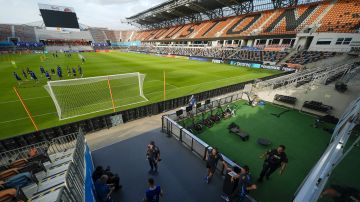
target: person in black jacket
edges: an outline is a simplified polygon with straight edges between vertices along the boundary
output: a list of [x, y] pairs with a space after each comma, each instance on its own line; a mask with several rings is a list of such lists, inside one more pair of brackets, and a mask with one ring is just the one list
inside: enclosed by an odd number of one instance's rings
[[264, 177], [268, 180], [271, 174], [279, 168], [280, 168], [280, 170], [279, 174], [281, 175], [283, 172], [288, 162], [288, 160], [287, 156], [285, 152], [285, 147], [284, 145], [280, 145], [277, 149], [270, 150], [261, 156], [263, 159], [265, 156], [265, 162], [264, 160], [263, 168], [259, 177], [258, 182], [262, 182]]

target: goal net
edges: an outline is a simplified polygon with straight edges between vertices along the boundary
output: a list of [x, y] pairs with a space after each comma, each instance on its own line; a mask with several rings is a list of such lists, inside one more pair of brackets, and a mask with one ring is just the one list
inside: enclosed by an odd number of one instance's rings
[[44, 87], [50, 95], [54, 103], [60, 120], [71, 118], [84, 115], [117, 108], [148, 101], [143, 92], [143, 83], [146, 75], [136, 72], [134, 73], [121, 74], [113, 75], [92, 77], [66, 80], [50, 81]]

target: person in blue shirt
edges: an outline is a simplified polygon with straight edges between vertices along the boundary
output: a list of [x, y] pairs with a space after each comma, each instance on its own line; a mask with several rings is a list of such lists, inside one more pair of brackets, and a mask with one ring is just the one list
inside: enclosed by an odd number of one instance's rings
[[15, 78], [19, 83], [20, 86], [20, 83], [22, 80], [19, 75], [15, 72], [13, 72], [13, 74]]
[[108, 178], [108, 176], [106, 175], [102, 175], [95, 183], [95, 189], [98, 199], [99, 202], [111, 202], [113, 201], [111, 197], [111, 195], [115, 188], [107, 184]]
[[38, 79], [36, 75], [33, 71], [30, 70], [30, 73], [29, 73], [32, 80], [37, 81], [38, 81]]
[[58, 66], [57, 69], [57, 74], [60, 79], [62, 78], [62, 70], [60, 66]]
[[40, 66], [40, 72], [41, 74], [45, 74], [45, 70], [43, 66]]
[[48, 71], [46, 71], [45, 74], [46, 77], [50, 82], [51, 78], [51, 77]]
[[241, 168], [237, 167], [233, 170], [240, 170], [240, 172], [236, 175], [231, 178], [231, 180], [232, 182], [237, 184], [236, 188], [230, 196], [226, 197], [222, 196], [222, 197], [225, 201], [232, 202], [241, 202], [245, 200], [246, 196], [249, 192], [250, 190], [254, 190], [258, 188], [257, 187], [255, 184], [251, 183], [251, 176], [249, 167], [245, 165]]
[[148, 181], [149, 188], [146, 190], [145, 195], [145, 199], [144, 197], [143, 202], [159, 202], [160, 198], [161, 197], [163, 196], [163, 192], [160, 186], [159, 185], [155, 185], [154, 179], [153, 178], [149, 178]]

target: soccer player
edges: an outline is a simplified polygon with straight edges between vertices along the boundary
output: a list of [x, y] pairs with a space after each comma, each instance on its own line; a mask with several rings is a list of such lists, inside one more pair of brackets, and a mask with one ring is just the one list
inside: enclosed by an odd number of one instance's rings
[[50, 81], [51, 81], [51, 77], [48, 71], [46, 71], [45, 74], [46, 78]]
[[13, 72], [13, 74], [19, 85], [20, 85], [22, 80], [16, 72]]
[[24, 69], [22, 69], [22, 73], [23, 77], [27, 80], [27, 74]]
[[83, 75], [82, 68], [79, 64], [78, 67], [78, 72], [82, 79]]
[[51, 68], [51, 74], [54, 75], [55, 75], [55, 69], [53, 68]]
[[72, 69], [73, 76], [76, 77], [76, 70], [74, 66]]
[[[40, 67], [40, 73], [43, 74], [45, 74], [45, 70], [43, 66], [41, 64]], [[41, 76], [42, 76], [43, 75], [41, 75]]]
[[71, 73], [71, 71], [69, 67], [68, 65], [67, 67], [67, 72], [69, 77]]
[[33, 71], [30, 70], [30, 73], [29, 73], [32, 80], [36, 81], [37, 83], [38, 79], [36, 75]]
[[62, 78], [62, 70], [60, 66], [58, 66], [57, 69], [57, 74], [60, 79]]

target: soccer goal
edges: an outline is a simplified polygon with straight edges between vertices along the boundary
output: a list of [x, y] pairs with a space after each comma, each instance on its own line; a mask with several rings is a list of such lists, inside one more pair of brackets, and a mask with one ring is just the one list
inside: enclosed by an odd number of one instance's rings
[[146, 75], [136, 72], [134, 73], [121, 74], [113, 75], [92, 77], [66, 80], [50, 81], [44, 87], [50, 95], [54, 103], [60, 120], [76, 117], [89, 114], [112, 109], [113, 111], [117, 108], [148, 101], [143, 92], [143, 83]]

